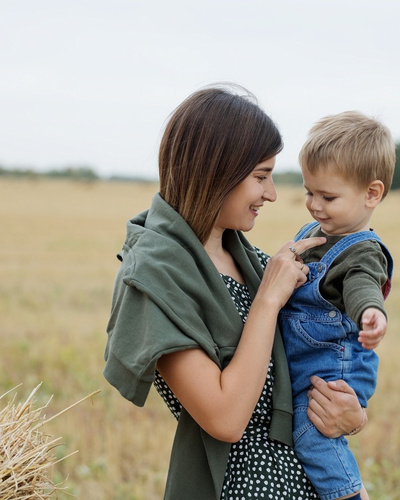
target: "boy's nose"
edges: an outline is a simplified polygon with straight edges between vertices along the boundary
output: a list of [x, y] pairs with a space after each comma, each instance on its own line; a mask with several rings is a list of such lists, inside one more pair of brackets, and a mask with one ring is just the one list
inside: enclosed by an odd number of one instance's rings
[[321, 204], [315, 197], [311, 199], [310, 208], [315, 211], [321, 211], [322, 209]]

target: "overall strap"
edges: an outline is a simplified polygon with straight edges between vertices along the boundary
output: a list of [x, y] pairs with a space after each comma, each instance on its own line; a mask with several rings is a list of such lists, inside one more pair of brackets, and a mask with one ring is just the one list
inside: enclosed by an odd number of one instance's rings
[[335, 245], [330, 248], [322, 258], [321, 261], [325, 263], [329, 267], [336, 258], [344, 251], [354, 245], [360, 242], [367, 241], [376, 241], [381, 244], [382, 249], [386, 248], [385, 246], [377, 234], [373, 231], [362, 231], [354, 233], [345, 236], [339, 240]]
[[[362, 241], [376, 241], [380, 244], [387, 261], [387, 267], [388, 279], [386, 283], [381, 289], [386, 300], [391, 288], [391, 282], [393, 271], [393, 258], [388, 248], [374, 231], [362, 231], [348, 235], [343, 238], [337, 243], [325, 254], [321, 260], [324, 263], [329, 267], [339, 254], [351, 246]], [[294, 241], [297, 241], [306, 237], [309, 232], [318, 225], [318, 222], [312, 221], [304, 226], [295, 236]]]
[[332, 263], [343, 251], [360, 242], [367, 241], [377, 241], [380, 245], [387, 261], [387, 270], [388, 278], [386, 284], [381, 288], [385, 299], [387, 298], [391, 288], [391, 282], [393, 271], [393, 259], [389, 250], [379, 237], [374, 231], [361, 231], [345, 236], [340, 240], [322, 257], [321, 261], [329, 267]]
[[308, 233], [315, 227], [319, 224], [318, 223], [317, 221], [313, 221], [306, 224], [306, 225], [302, 227], [296, 235], [294, 239], [294, 241], [298, 241], [301, 239], [305, 238]]

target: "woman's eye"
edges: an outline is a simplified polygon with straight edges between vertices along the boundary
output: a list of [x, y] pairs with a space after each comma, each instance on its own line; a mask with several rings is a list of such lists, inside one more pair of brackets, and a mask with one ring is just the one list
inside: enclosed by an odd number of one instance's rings
[[258, 178], [257, 176], [258, 180], [263, 181], [267, 179], [269, 177], [265, 176], [258, 176]]

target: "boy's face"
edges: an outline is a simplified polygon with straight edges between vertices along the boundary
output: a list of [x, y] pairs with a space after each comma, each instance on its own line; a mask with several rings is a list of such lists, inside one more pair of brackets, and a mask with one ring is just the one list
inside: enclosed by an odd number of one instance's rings
[[368, 230], [373, 210], [367, 205], [368, 193], [368, 189], [355, 186], [341, 176], [336, 174], [333, 169], [329, 168], [324, 168], [315, 174], [311, 174], [305, 167], [303, 170], [303, 183], [306, 190], [306, 206], [312, 216], [321, 226], [322, 231], [329, 235], [344, 235], [363, 230]]

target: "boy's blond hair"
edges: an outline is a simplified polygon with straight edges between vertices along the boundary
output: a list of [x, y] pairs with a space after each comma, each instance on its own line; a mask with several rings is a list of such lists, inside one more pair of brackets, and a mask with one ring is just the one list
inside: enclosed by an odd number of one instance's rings
[[326, 116], [320, 120], [311, 128], [308, 137], [299, 154], [299, 161], [302, 169], [306, 168], [313, 174], [323, 168], [333, 168], [340, 175], [358, 187], [365, 187], [375, 180], [381, 180], [384, 185], [384, 191], [382, 199], [386, 196], [391, 186], [395, 164], [395, 145], [391, 134], [388, 128], [380, 122], [357, 111], [347, 111], [334, 115]]

